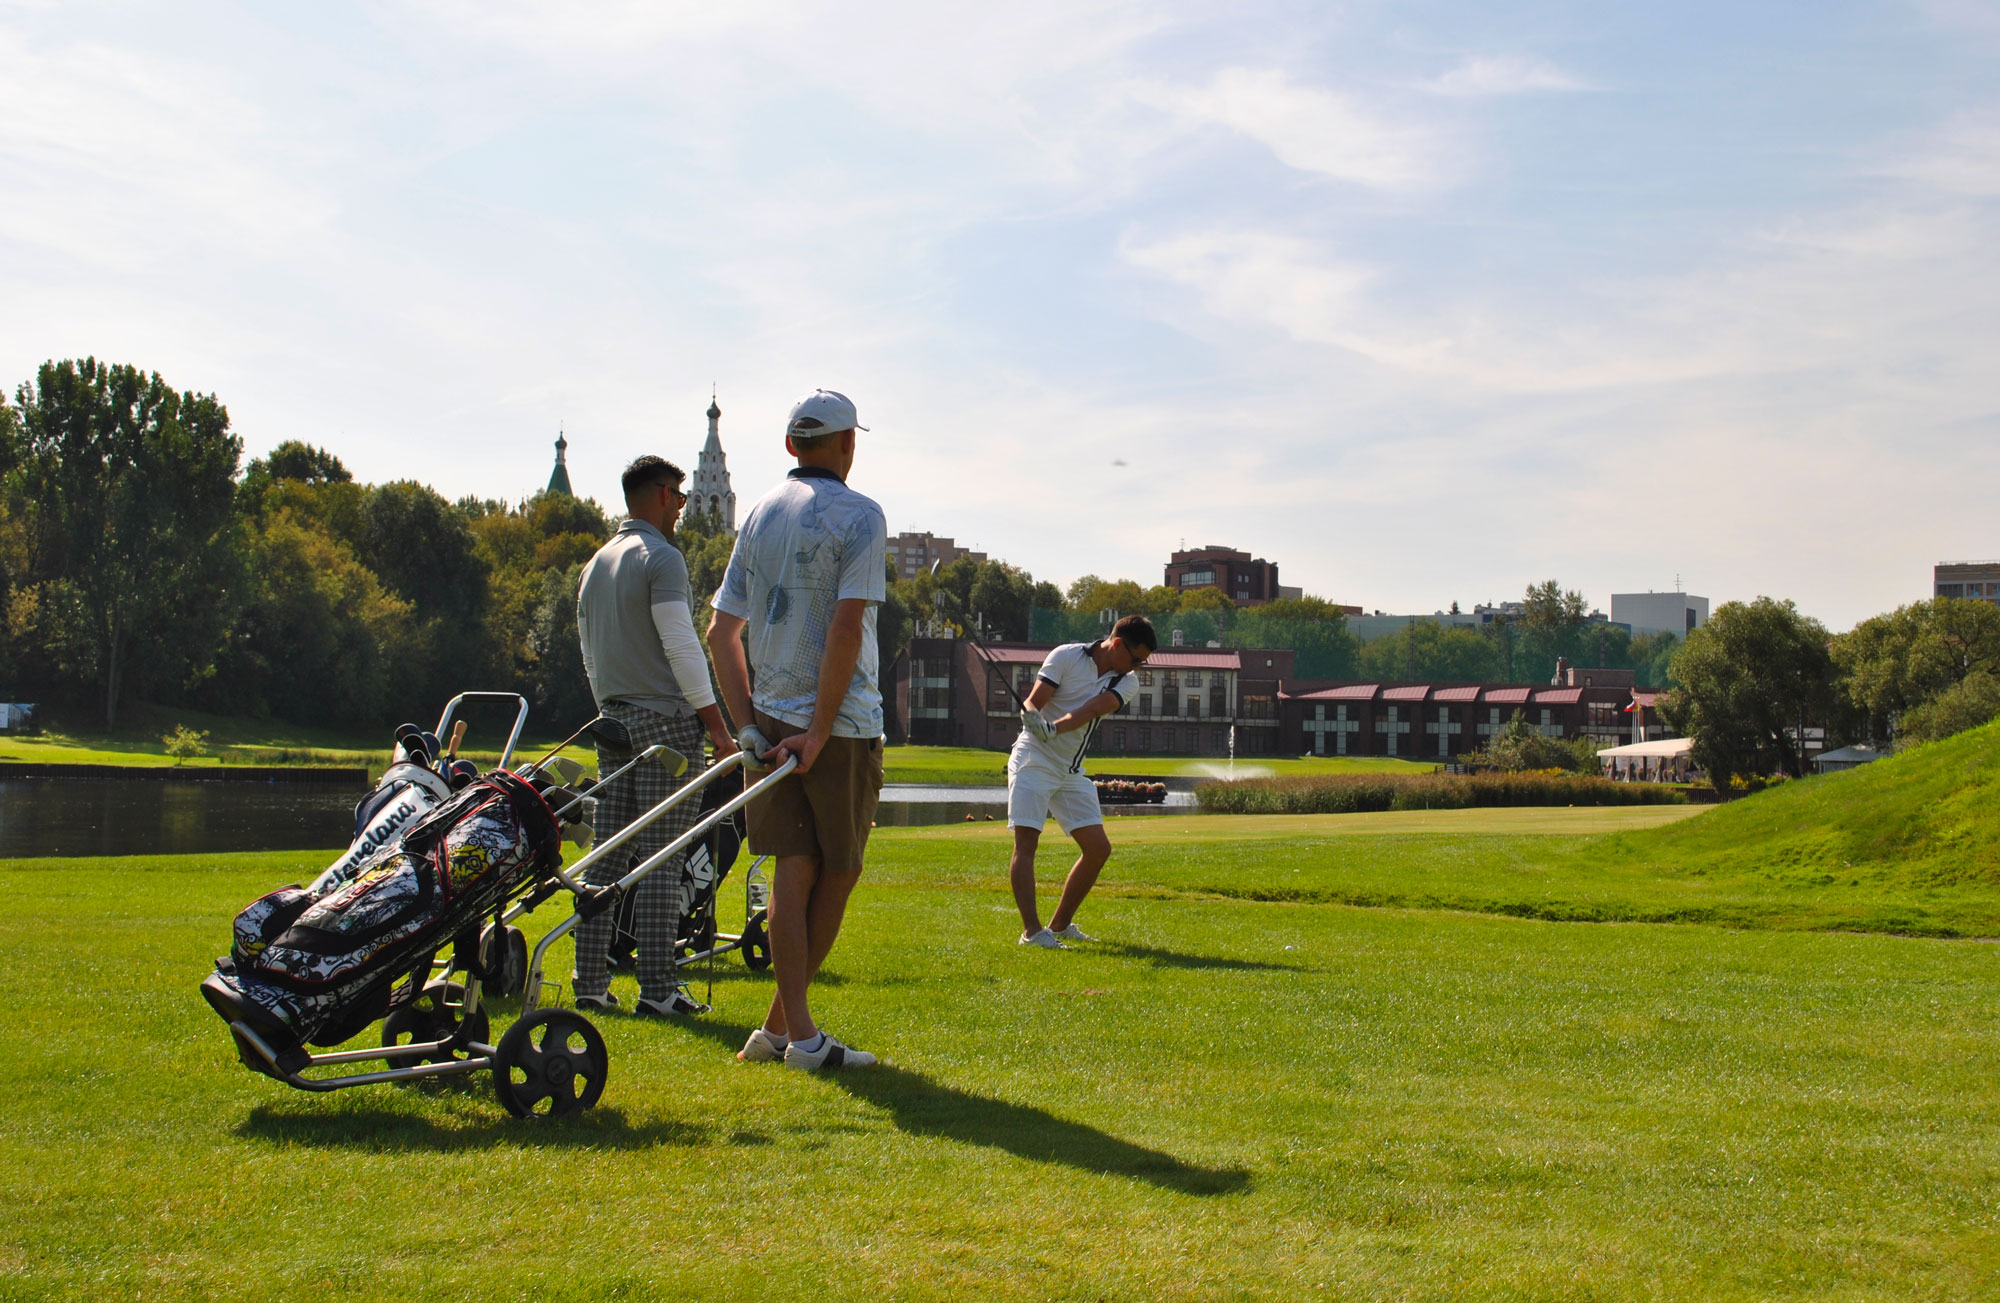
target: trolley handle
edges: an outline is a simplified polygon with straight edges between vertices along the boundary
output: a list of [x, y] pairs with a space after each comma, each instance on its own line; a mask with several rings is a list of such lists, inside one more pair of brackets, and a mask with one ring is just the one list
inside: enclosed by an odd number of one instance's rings
[[515, 704], [517, 708], [515, 720], [499, 761], [498, 768], [506, 768], [524, 728], [530, 705], [526, 698], [518, 693], [506, 692], [476, 691], [459, 694], [447, 702], [435, 731], [439, 737], [448, 736], [456, 711], [461, 704], [484, 703]]

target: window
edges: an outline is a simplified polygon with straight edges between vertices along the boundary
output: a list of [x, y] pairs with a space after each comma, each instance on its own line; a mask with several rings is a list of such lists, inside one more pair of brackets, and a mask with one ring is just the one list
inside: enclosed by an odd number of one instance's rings
[[1138, 697], [1138, 715], [1150, 717], [1153, 713], [1153, 701], [1152, 694], [1142, 692]]
[[1193, 687], [1200, 687], [1202, 683], [1202, 675], [1197, 671], [1191, 671], [1186, 674], [1185, 681], [1186, 686]]
[[1153, 682], [1153, 674], [1151, 670], [1142, 669], [1137, 672], [1137, 679], [1140, 686], [1144, 687], [1151, 686]]
[[1937, 587], [1937, 597], [1960, 597], [1964, 595], [1964, 584], [1955, 584], [1939, 583]]
[[1165, 671], [1165, 684], [1169, 687], [1175, 687], [1178, 683], [1177, 672], [1172, 670]]
[[1215, 572], [1211, 569], [1188, 571], [1181, 576], [1180, 583], [1181, 587], [1208, 585], [1215, 584]]
[[1113, 729], [1113, 745], [1115, 750], [1122, 751], [1127, 750], [1127, 731], [1123, 726]]
[[1221, 675], [1212, 675], [1209, 696], [1209, 715], [1217, 717], [1224, 717], [1228, 716], [1227, 689]]
[[1151, 751], [1151, 728], [1142, 726], [1137, 729], [1137, 749], [1142, 752]]
[[1186, 752], [1197, 755], [1200, 751], [1199, 730], [1192, 728], [1184, 730]]
[[1242, 719], [1272, 719], [1276, 717], [1273, 698], [1267, 695], [1256, 695], [1246, 694], [1239, 699], [1239, 712]]

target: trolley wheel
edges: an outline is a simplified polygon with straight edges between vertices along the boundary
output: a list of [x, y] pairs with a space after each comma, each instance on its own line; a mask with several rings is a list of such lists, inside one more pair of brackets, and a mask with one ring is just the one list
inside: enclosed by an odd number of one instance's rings
[[519, 995], [524, 984], [527, 967], [528, 949], [524, 934], [517, 928], [506, 926], [496, 929], [490, 924], [482, 934], [479, 951], [481, 964], [491, 975], [485, 986], [497, 998], [513, 998]]
[[602, 1093], [608, 1071], [608, 1056], [603, 1038], [590, 1021], [568, 1009], [541, 1009], [517, 1021], [498, 1042], [493, 1071], [496, 1091], [503, 1106], [516, 1117], [555, 1117], [571, 1115], [593, 1106]]
[[507, 946], [503, 978], [506, 996], [510, 998], [519, 996], [524, 989], [529, 963], [529, 946], [523, 932], [519, 929], [509, 926], [507, 930]]
[[765, 971], [772, 963], [768, 937], [762, 920], [754, 920], [746, 924], [741, 940], [741, 953], [747, 968], [753, 971]]
[[[438, 980], [428, 983], [413, 1001], [391, 1012], [383, 1024], [383, 1045], [387, 1047], [446, 1040], [464, 1025], [467, 1041], [486, 1042], [490, 1029], [489, 1016], [483, 1004], [461, 1020], [455, 1013], [462, 1005], [466, 989], [459, 982]], [[401, 1059], [393, 1066], [406, 1066], [414, 1062], [437, 1063], [456, 1061], [463, 1056], [451, 1051], [443, 1050], [414, 1059]]]

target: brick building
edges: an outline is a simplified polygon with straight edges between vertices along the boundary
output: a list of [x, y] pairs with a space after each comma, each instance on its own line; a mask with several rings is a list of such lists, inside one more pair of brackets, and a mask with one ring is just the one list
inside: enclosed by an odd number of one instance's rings
[[[1230, 755], [1233, 729], [1235, 755], [1284, 755], [1279, 722], [1279, 689], [1292, 670], [1294, 653], [1288, 649], [1159, 648], [1135, 677], [1134, 694], [1125, 708], [1103, 721], [1091, 750], [1099, 758], [1125, 754]], [[1018, 708], [1002, 676], [1008, 676], [1025, 699], [1052, 644], [1003, 643], [986, 646], [991, 665], [969, 641], [918, 637], [896, 664], [891, 686], [892, 742], [1007, 749], [1019, 731]]]
[[1178, 591], [1207, 587], [1216, 588], [1238, 605], [1255, 605], [1298, 594], [1280, 590], [1277, 565], [1244, 552], [1223, 547], [1209, 546], [1204, 548], [1174, 552], [1165, 568], [1164, 584]]
[[935, 561], [948, 566], [961, 557], [968, 557], [978, 564], [988, 560], [986, 553], [957, 548], [954, 539], [925, 533], [904, 532], [889, 539], [886, 550], [899, 578], [909, 579], [929, 569]]
[[1284, 684], [1279, 697], [1280, 739], [1284, 754], [1356, 755], [1447, 761], [1479, 748], [1508, 724], [1518, 710], [1529, 726], [1555, 738], [1593, 737], [1606, 747], [1632, 740], [1632, 707], [1637, 696], [1631, 670], [1574, 668], [1566, 670], [1563, 683], [1546, 686], [1524, 685], [1291, 681]]

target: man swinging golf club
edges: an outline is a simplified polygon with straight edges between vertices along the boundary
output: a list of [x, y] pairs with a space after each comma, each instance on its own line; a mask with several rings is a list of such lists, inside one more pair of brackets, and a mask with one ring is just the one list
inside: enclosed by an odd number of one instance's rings
[[[1109, 637], [1090, 644], [1074, 643], [1058, 646], [1046, 657], [1021, 711], [1023, 726], [1008, 760], [1008, 818], [1015, 837], [1009, 873], [1023, 928], [1020, 945], [1066, 950], [1065, 942], [1092, 940], [1073, 921], [1111, 852], [1094, 784], [1082, 770], [1084, 754], [1101, 718], [1119, 709], [1132, 695], [1132, 674], [1157, 648], [1157, 635], [1147, 618], [1128, 615], [1117, 622]], [[1034, 861], [1044, 823], [1052, 815], [1081, 851], [1067, 878], [1057, 907], [1045, 928], [1039, 917]]]

